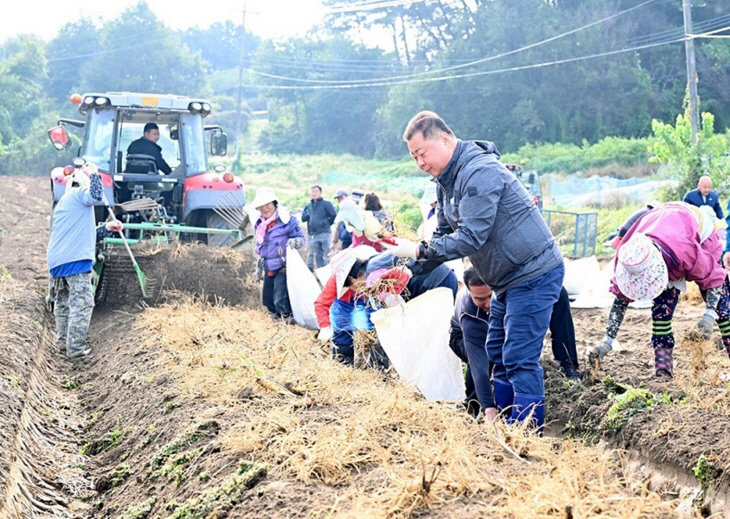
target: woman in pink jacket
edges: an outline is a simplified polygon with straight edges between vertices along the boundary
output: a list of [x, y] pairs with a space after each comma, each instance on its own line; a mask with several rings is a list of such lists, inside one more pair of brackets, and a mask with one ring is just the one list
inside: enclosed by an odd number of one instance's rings
[[616, 295], [610, 314], [605, 337], [601, 343], [589, 350], [589, 362], [599, 361], [611, 350], [628, 305], [633, 300], [652, 300], [652, 346], [654, 350], [656, 376], [673, 377], [673, 350], [675, 343], [671, 322], [680, 294], [687, 281], [694, 281], [699, 286], [706, 304], [705, 313], [697, 325], [697, 331], [705, 340], [712, 334], [714, 320], [717, 320], [730, 356], [730, 293], [725, 271], [720, 263], [722, 247], [714, 227], [715, 218], [698, 208], [681, 202], [667, 204], [647, 212], [631, 227], [618, 247], [610, 291]]

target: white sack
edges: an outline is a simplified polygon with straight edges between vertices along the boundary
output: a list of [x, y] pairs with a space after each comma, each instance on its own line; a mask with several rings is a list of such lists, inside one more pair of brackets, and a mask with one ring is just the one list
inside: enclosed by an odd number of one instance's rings
[[315, 269], [316, 277], [323, 288], [327, 282], [332, 274], [332, 270], [329, 264], [324, 265], [326, 266], [320, 267]]
[[460, 283], [463, 283], [464, 274], [465, 270], [464, 260], [461, 258], [453, 260], [451, 260], [444, 263], [453, 270], [454, 273]]
[[[571, 307], [576, 308], [611, 308], [615, 297], [609, 290], [611, 280], [614, 275], [614, 265], [612, 259], [604, 267], [598, 271], [593, 271], [586, 269], [583, 272], [583, 276], [580, 281], [580, 292], [577, 298], [571, 303]], [[628, 305], [632, 308], [651, 308], [653, 301], [636, 301]], [[566, 265], [566, 282], [568, 278], [568, 269]], [[598, 267], [597, 260], [595, 266]]]
[[287, 274], [287, 287], [293, 316], [296, 322], [300, 325], [312, 329], [319, 329], [315, 315], [314, 302], [322, 291], [314, 275], [305, 264], [298, 251], [290, 249], [287, 252], [286, 264]]
[[429, 291], [405, 304], [379, 310], [371, 314], [371, 320], [374, 325], [381, 344], [399, 375], [408, 383], [416, 386], [427, 399], [433, 401], [463, 401], [465, 397], [465, 387], [460, 359], [448, 347], [450, 321], [454, 308], [452, 289], [441, 287]]
[[599, 278], [601, 270], [595, 255], [575, 260], [565, 260], [565, 273], [563, 285], [566, 289], [569, 295], [573, 298], [581, 293]]

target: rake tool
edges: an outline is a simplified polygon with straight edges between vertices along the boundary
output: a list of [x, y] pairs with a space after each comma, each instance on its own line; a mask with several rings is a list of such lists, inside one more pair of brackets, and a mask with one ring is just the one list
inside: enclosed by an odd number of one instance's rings
[[[136, 260], [122, 231], [118, 231], [120, 236], [131, 260], [139, 282], [143, 298], [147, 299], [152, 296], [149, 286], [149, 281], [145, 274], [143, 273]], [[113, 210], [103, 192], [102, 194], [102, 199], [113, 220], [118, 222]]]

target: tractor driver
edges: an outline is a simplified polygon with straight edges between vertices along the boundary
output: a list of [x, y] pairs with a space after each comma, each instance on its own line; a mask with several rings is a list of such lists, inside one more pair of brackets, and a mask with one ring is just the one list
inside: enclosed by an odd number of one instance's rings
[[144, 132], [142, 137], [132, 142], [127, 149], [127, 155], [137, 154], [148, 155], [154, 157], [156, 164], [158, 170], [168, 174], [172, 173], [172, 169], [162, 157], [162, 149], [157, 143], [160, 137], [159, 126], [155, 123], [147, 123], [144, 127]]

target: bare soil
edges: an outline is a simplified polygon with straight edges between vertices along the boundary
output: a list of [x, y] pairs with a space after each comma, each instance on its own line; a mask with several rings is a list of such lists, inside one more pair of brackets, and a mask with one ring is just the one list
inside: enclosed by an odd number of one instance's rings
[[[682, 300], [673, 324], [677, 338], [675, 379], [662, 382], [653, 376], [649, 310], [629, 310], [619, 337], [623, 349], [611, 353], [597, 372], [585, 373], [584, 384], [567, 383], [552, 360], [545, 358], [549, 434], [540, 439], [506, 427], [474, 423], [457, 405], [428, 403], [395, 378], [335, 365], [307, 330], [273, 321], [258, 308], [260, 288], [251, 276], [251, 259], [193, 247], [182, 250], [140, 251], [140, 266], [158, 283], [154, 299], [141, 305], [139, 296], [96, 307], [90, 335], [92, 356], [71, 364], [54, 351], [52, 317], [43, 311], [49, 191], [47, 178], [0, 177], [0, 517], [300, 517], [323, 516], [352, 517], [662, 517], [704, 515], [727, 516], [728, 472], [730, 461], [730, 359], [712, 343], [698, 344], [682, 338], [701, 316], [696, 300]], [[580, 354], [603, 336], [607, 310], [574, 310]]]

